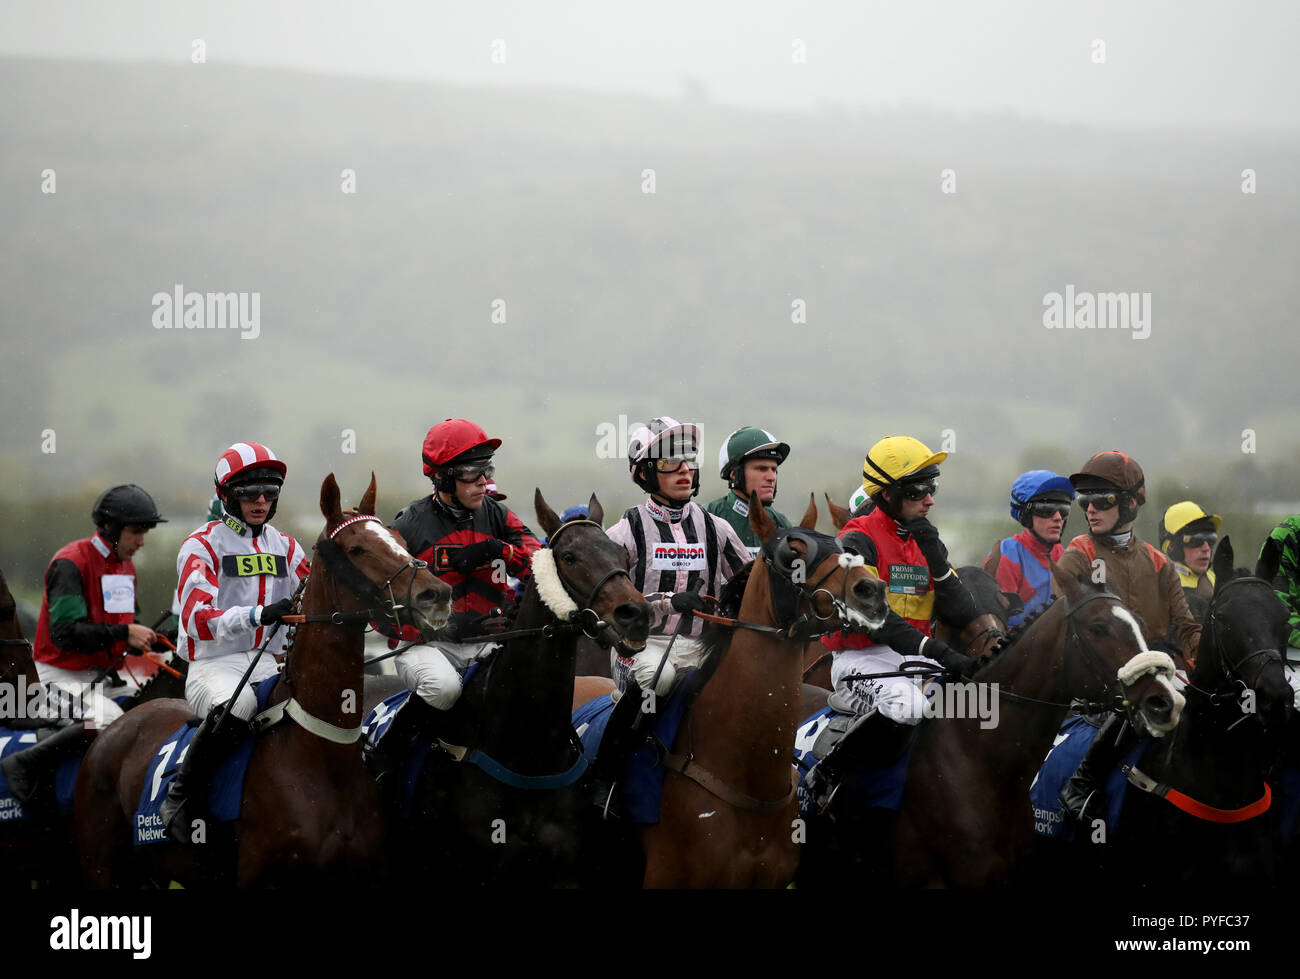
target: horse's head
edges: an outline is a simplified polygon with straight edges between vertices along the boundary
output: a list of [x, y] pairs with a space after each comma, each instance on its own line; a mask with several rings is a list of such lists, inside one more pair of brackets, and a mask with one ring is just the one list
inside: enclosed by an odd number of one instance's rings
[[1257, 714], [1268, 730], [1279, 731], [1294, 711], [1294, 691], [1285, 679], [1283, 659], [1289, 633], [1288, 611], [1273, 589], [1272, 580], [1276, 572], [1276, 556], [1266, 551], [1252, 576], [1246, 569], [1233, 569], [1233, 550], [1227, 535], [1220, 541], [1214, 556], [1215, 591], [1209, 607], [1191, 681], [1197, 689], [1207, 689], [1241, 705], [1244, 712]]
[[934, 635], [973, 658], [980, 659], [992, 653], [999, 640], [1006, 635], [1008, 618], [1024, 610], [1023, 600], [1017, 594], [1002, 591], [993, 577], [978, 566], [965, 566], [957, 569], [957, 574], [971, 595], [978, 613], [975, 617], [958, 630], [937, 616], [933, 623]]
[[1162, 737], [1178, 725], [1185, 700], [1171, 683], [1176, 664], [1167, 652], [1149, 650], [1137, 620], [1118, 598], [1086, 575], [1070, 576], [1052, 564], [1052, 574], [1065, 606], [1067, 652], [1066, 669], [1073, 672], [1071, 688], [1088, 691], [1090, 697], [1105, 696], [1119, 690], [1123, 704], [1136, 727], [1145, 728], [1153, 737]]
[[17, 683], [19, 676], [24, 677], [28, 685], [32, 686], [39, 682], [33, 658], [31, 644], [24, 636], [17, 615], [16, 601], [9, 588], [2, 572], [0, 572], [0, 684], [12, 685]]
[[549, 538], [547, 548], [533, 557], [533, 575], [541, 600], [561, 619], [573, 615], [590, 637], [605, 646], [617, 644], [634, 653], [644, 649], [651, 622], [650, 606], [632, 584], [627, 571], [628, 558], [626, 550], [608, 537], [603, 528], [603, 509], [594, 494], [590, 498], [588, 519], [564, 522], [545, 501], [540, 489], [535, 489], [535, 508], [539, 524]]
[[814, 531], [818, 513], [812, 498], [801, 522], [795, 527], [779, 529], [755, 492], [751, 492], [748, 517], [751, 527], [763, 542], [760, 557], [767, 569], [775, 622], [790, 631], [791, 638], [837, 628], [872, 631], [883, 624], [888, 610], [885, 587], [881, 580], [867, 569], [861, 556], [844, 550], [839, 540]]
[[331, 472], [321, 486], [320, 509], [326, 520], [326, 527], [317, 543], [317, 556], [324, 562], [335, 585], [334, 610], [355, 613], [369, 610], [398, 624], [412, 626], [426, 634], [442, 629], [450, 615], [452, 588], [429, 572], [424, 562], [416, 561], [374, 513], [376, 486], [374, 474], [356, 510], [342, 511], [338, 484]]

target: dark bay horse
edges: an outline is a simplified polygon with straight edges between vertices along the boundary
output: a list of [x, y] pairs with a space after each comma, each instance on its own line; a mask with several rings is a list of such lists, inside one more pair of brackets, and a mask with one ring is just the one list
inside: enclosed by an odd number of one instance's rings
[[534, 509], [549, 542], [537, 555], [508, 638], [482, 663], [437, 733], [445, 748], [432, 750], [416, 785], [413, 817], [405, 826], [399, 857], [418, 880], [436, 880], [440, 886], [545, 887], [577, 885], [579, 877], [581, 777], [587, 765], [571, 719], [577, 639], [585, 635], [606, 651], [615, 642], [634, 652], [644, 648], [650, 625], [650, 607], [628, 577], [626, 552], [602, 529], [603, 509], [593, 494], [587, 519], [562, 523], [537, 489]]
[[[1195, 661], [1185, 688], [1186, 708], [1173, 734], [1153, 742], [1136, 764], [1122, 806], [1120, 823], [1104, 844], [1051, 842], [1043, 848], [1069, 855], [1069, 873], [1091, 868], [1099, 881], [1122, 881], [1127, 885], [1242, 885], [1274, 882], [1280, 869], [1276, 817], [1266, 779], [1283, 749], [1286, 729], [1293, 715], [1294, 692], [1283, 674], [1283, 654], [1289, 633], [1288, 610], [1272, 589], [1277, 557], [1262, 559], [1253, 575], [1244, 569], [1234, 570], [1230, 538], [1221, 539], [1212, 562], [1216, 581]], [[1156, 794], [1141, 790], [1143, 786], [1160, 787]]]
[[748, 576], [736, 618], [761, 629], [718, 627], [705, 630], [702, 669], [712, 673], [692, 704], [670, 749], [658, 823], [640, 828], [645, 887], [785, 887], [793, 877], [801, 846], [791, 764], [796, 729], [800, 720], [802, 657], [809, 633], [850, 623], [877, 628], [885, 616], [884, 586], [855, 556], [844, 554], [835, 539], [811, 532], [816, 516], [815, 508], [798, 527], [778, 530], [756, 495], [751, 493], [749, 520], [764, 545]]
[[899, 811], [892, 828], [893, 879], [902, 886], [983, 886], [1008, 883], [1034, 843], [1028, 788], [1053, 741], [1073, 697], [1125, 708], [1134, 721], [1156, 736], [1165, 736], [1177, 726], [1184, 701], [1169, 682], [1175, 665], [1167, 654], [1148, 650], [1135, 617], [1111, 594], [1084, 576], [1073, 578], [1052, 571], [1060, 598], [973, 678], [977, 685], [997, 685], [994, 697], [998, 715], [992, 727], [980, 717], [942, 717], [922, 722]]
[[[0, 823], [0, 889], [29, 888], [34, 880], [44, 887], [72, 885], [76, 879], [76, 863], [68, 819], [55, 814], [47, 818], [34, 814], [23, 820]], [[32, 697], [26, 692], [38, 688], [39, 679], [33, 658], [31, 644], [25, 637], [16, 613], [16, 602], [3, 575], [0, 571], [0, 696], [6, 709], [0, 716], [0, 729], [5, 729], [3, 737], [31, 737], [26, 733], [44, 725], [42, 721], [27, 716]]]
[[301, 598], [303, 616], [270, 703], [291, 705], [284, 720], [260, 734], [247, 769], [240, 818], [234, 831], [213, 825], [206, 844], [179, 845], [168, 841], [134, 848], [132, 822], [150, 761], [164, 740], [193, 713], [185, 701], [154, 700], [124, 715], [98, 737], [85, 758], [77, 780], [75, 830], [85, 881], [93, 887], [116, 887], [176, 880], [188, 886], [216, 883], [244, 886], [301, 886], [371, 880], [381, 863], [384, 825], [376, 786], [362, 763], [360, 741], [364, 630], [371, 619], [387, 619], [430, 632], [442, 627], [450, 613], [451, 589], [407, 553], [374, 514], [374, 476], [356, 511], [344, 512], [333, 473], [321, 484], [320, 507], [326, 522]]

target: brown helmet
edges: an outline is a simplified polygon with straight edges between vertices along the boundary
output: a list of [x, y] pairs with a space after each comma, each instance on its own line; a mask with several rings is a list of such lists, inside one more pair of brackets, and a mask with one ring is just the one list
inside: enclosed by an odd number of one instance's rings
[[1101, 480], [1131, 494], [1139, 507], [1146, 502], [1144, 473], [1137, 460], [1115, 449], [1094, 454], [1085, 464], [1080, 471], [1068, 477], [1071, 484], [1077, 491]]

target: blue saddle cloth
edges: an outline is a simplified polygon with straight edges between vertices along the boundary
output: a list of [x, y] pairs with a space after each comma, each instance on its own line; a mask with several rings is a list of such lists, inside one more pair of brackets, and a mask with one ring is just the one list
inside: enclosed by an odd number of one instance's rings
[[[1069, 840], [1077, 839], [1077, 822], [1066, 814], [1058, 798], [1059, 791], [1077, 768], [1096, 736], [1098, 728], [1088, 723], [1084, 717], [1076, 715], [1066, 719], [1030, 788], [1030, 797], [1035, 833], [1046, 838]], [[1120, 824], [1120, 817], [1128, 782], [1118, 764], [1108, 777], [1104, 789], [1107, 799], [1105, 818], [1108, 838], [1113, 840]], [[1147, 747], [1147, 739], [1142, 739], [1127, 752], [1124, 760], [1131, 765], [1136, 764]]]
[[1300, 821], [1300, 769], [1283, 769], [1274, 781], [1275, 803], [1281, 806], [1278, 829], [1283, 843], [1289, 843], [1297, 833], [1297, 825]]
[[[171, 840], [159, 814], [159, 810], [193, 740], [198, 727], [187, 724], [173, 733], [160, 745], [148, 767], [133, 825], [134, 843], [142, 845]], [[233, 751], [216, 766], [209, 790], [207, 812], [215, 822], [227, 822], [239, 819], [244, 779], [257, 737], [249, 736], [240, 741]], [[257, 688], [257, 711], [267, 708], [270, 694], [279, 679], [278, 674], [260, 682]]]
[[[66, 816], [71, 814], [76, 777], [81, 763], [81, 756], [73, 758], [67, 758], [58, 763], [55, 772], [55, 793], [60, 813]], [[37, 731], [27, 729], [13, 729], [0, 727], [0, 759], [19, 752], [35, 744]], [[12, 795], [4, 775], [0, 771], [0, 824], [29, 819], [31, 815]]]
[[[887, 766], [863, 772], [854, 777], [848, 787], [861, 805], [894, 810], [899, 809], [910, 763], [914, 738], [899, 758]], [[827, 705], [806, 719], [797, 730], [794, 750], [795, 764], [800, 776], [797, 792], [801, 813], [806, 816], [813, 816], [815, 809], [812, 799], [804, 784], [807, 775], [817, 761], [813, 750], [818, 737], [837, 713]]]
[[[627, 820], [640, 824], [658, 823], [665, 773], [661, 752], [653, 746], [642, 743], [629, 752], [624, 777], [621, 781], [624, 810]], [[666, 698], [658, 699], [659, 708], [652, 730], [655, 740], [665, 749], [670, 749], [689, 703], [697, 670], [683, 670]], [[583, 705], [572, 716], [572, 722], [581, 739], [587, 762], [594, 762], [600, 743], [613, 710], [611, 695], [605, 695]]]
[[[387, 733], [395, 716], [412, 695], [410, 690], [401, 690], [384, 700], [369, 711], [362, 723], [363, 751], [367, 756], [380, 742]], [[405, 819], [410, 817], [415, 788], [430, 749], [429, 744], [423, 741], [412, 741], [401, 767], [401, 779], [398, 792], [400, 812]]]

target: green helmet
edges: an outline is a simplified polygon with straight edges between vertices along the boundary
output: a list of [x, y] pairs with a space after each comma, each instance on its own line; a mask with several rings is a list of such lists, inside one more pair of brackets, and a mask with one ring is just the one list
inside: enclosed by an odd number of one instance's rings
[[723, 442], [718, 459], [720, 475], [738, 495], [743, 495], [744, 489], [737, 485], [743, 462], [752, 459], [774, 459], [779, 466], [789, 455], [790, 447], [787, 443], [781, 442], [771, 433], [763, 429], [747, 426], [733, 431]]

